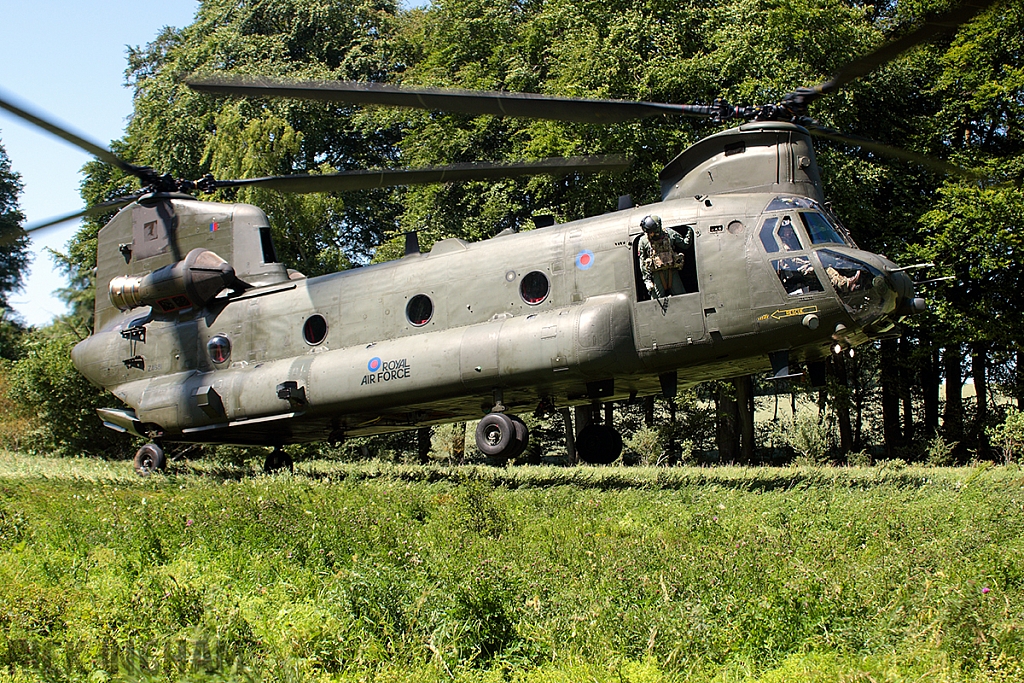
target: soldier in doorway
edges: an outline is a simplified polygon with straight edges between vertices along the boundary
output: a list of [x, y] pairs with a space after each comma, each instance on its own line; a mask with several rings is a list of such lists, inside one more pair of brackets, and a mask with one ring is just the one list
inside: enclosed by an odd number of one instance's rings
[[670, 228], [663, 228], [661, 218], [654, 215], [648, 215], [640, 222], [644, 233], [638, 244], [638, 253], [642, 278], [651, 296], [656, 298], [687, 293], [680, 275], [685, 262], [686, 251], [692, 246], [693, 234], [689, 227], [685, 227], [685, 235]]

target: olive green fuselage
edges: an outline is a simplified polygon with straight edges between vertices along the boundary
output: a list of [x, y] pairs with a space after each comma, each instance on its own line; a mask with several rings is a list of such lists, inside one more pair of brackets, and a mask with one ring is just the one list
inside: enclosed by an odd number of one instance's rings
[[[100, 411], [110, 427], [178, 441], [276, 445], [398, 430], [481, 417], [500, 401], [512, 414], [668, 392], [678, 386], [769, 369], [769, 354], [783, 352], [792, 362], [825, 359], [835, 344], [847, 349], [891, 328], [901, 301], [912, 294], [902, 273], [891, 274], [891, 262], [856, 248], [839, 227], [821, 242], [813, 227], [828, 224], [809, 140], [796, 126], [764, 124], [706, 138], [673, 161], [662, 174], [663, 202], [540, 229], [507, 234], [470, 244], [452, 238], [395, 261], [308, 279], [288, 271], [274, 257], [266, 216], [253, 206], [206, 203], [178, 196], [155, 197], [123, 209], [99, 234], [98, 282], [140, 278], [136, 297], [97, 293], [97, 332], [74, 349], [73, 360], [82, 373], [121, 399], [128, 408]], [[642, 217], [657, 213], [666, 227], [694, 231], [692, 251], [684, 255], [687, 293], [652, 301], [642, 280], [636, 251]], [[203, 302], [171, 297], [122, 312], [110, 302], [144, 300], [144, 277], [160, 280], [152, 291], [173, 291], [179, 284], [160, 275], [195, 249], [211, 250], [230, 264], [242, 285]], [[806, 210], [798, 250], [781, 258], [778, 225]], [[836, 289], [859, 270], [856, 299]]]

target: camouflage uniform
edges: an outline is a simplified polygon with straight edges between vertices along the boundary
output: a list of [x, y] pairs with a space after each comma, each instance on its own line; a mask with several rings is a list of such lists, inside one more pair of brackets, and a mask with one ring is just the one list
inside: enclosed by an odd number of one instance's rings
[[639, 239], [638, 252], [642, 277], [648, 289], [655, 298], [686, 293], [680, 274], [685, 262], [685, 252], [692, 243], [692, 232], [687, 228], [684, 236], [670, 228], [662, 228], [659, 234], [651, 235], [645, 234]]

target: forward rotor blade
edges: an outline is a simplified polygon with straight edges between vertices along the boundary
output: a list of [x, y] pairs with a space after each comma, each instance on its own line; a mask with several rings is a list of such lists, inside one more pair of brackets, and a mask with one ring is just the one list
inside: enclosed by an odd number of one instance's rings
[[916, 29], [897, 39], [886, 43], [874, 51], [857, 59], [841, 68], [830, 80], [811, 88], [801, 88], [791, 95], [799, 100], [800, 104], [806, 106], [822, 96], [833, 92], [894, 59], [911, 48], [945, 34], [952, 33], [994, 4], [999, 0], [965, 0], [946, 12], [925, 21]]
[[259, 187], [295, 193], [332, 192], [349, 191], [384, 187], [478, 180], [487, 180], [547, 174], [562, 175], [570, 173], [620, 172], [629, 168], [629, 162], [624, 156], [600, 156], [546, 159], [541, 161], [506, 164], [466, 163], [440, 167], [428, 167], [417, 169], [371, 170], [348, 171], [334, 174], [280, 176], [241, 180], [216, 180], [214, 186], [218, 188]]
[[227, 76], [186, 81], [192, 89], [206, 93], [239, 96], [284, 97], [356, 104], [393, 106], [478, 115], [504, 116], [603, 124], [648, 118], [652, 116], [668, 114], [695, 116], [710, 116], [718, 112], [714, 107], [619, 100], [567, 98], [530, 93], [451, 90], [432, 88], [405, 88], [377, 83], [332, 81], [314, 81], [304, 82], [270, 79], [251, 79]]
[[886, 156], [916, 163], [939, 173], [953, 175], [973, 180], [979, 180], [982, 176], [976, 172], [936, 158], [883, 144], [876, 141], [858, 136], [841, 133], [832, 129], [816, 126], [808, 126], [809, 132], [815, 136], [858, 147]]
[[145, 173], [151, 169], [131, 164], [121, 159], [104, 147], [79, 136], [37, 114], [16, 105], [8, 99], [0, 96], [0, 108], [7, 110], [8, 112], [76, 146], [103, 161], [116, 167], [129, 174], [146, 180], [149, 176]]

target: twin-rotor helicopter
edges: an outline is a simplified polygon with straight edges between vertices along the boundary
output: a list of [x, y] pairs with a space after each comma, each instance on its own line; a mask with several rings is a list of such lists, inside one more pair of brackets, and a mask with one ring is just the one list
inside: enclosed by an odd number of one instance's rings
[[[739, 125], [702, 139], [674, 158], [660, 173], [662, 201], [646, 206], [622, 205], [612, 213], [522, 232], [507, 231], [477, 243], [444, 238], [423, 254], [412, 239], [398, 260], [307, 279], [277, 259], [267, 215], [256, 206], [199, 201], [189, 193], [247, 185], [299, 192], [332, 192], [380, 186], [622, 170], [623, 158], [599, 157], [235, 180], [179, 181], [135, 165], [4, 99], [1, 107], [141, 179], [145, 189], [70, 217], [121, 209], [98, 233], [94, 332], [71, 352], [76, 369], [123, 404], [98, 411], [106, 427], [150, 440], [135, 454], [135, 469], [144, 474], [163, 467], [165, 442], [273, 446], [264, 467], [269, 471], [292, 465], [283, 445], [393, 432], [458, 421], [477, 421], [475, 440], [480, 452], [495, 459], [515, 458], [528, 446], [529, 432], [519, 413], [564, 414], [568, 449], [588, 463], [610, 463], [620, 455], [623, 440], [595, 407], [656, 394], [673, 397], [679, 386], [767, 371], [783, 379], [801, 364], [814, 384], [823, 384], [827, 357], [893, 333], [901, 319], [926, 308], [905, 268], [859, 247], [826, 205], [811, 135], [850, 140], [809, 118], [807, 106], [928, 37], [966, 22], [991, 2], [963, 5], [848, 66], [825, 84], [796, 90], [774, 105], [748, 107], [573, 99], [523, 93], [456, 91], [365, 83], [248, 80], [226, 77], [191, 80], [191, 88], [216, 95], [307, 98], [358, 104], [409, 107], [474, 114], [606, 123], [670, 114], [739, 121]], [[642, 276], [642, 220], [656, 214], [665, 228], [692, 236], [677, 262], [682, 289], [653, 297]], [[852, 143], [917, 159], [858, 138]], [[578, 409], [576, 430], [568, 426], [573, 407]]]

